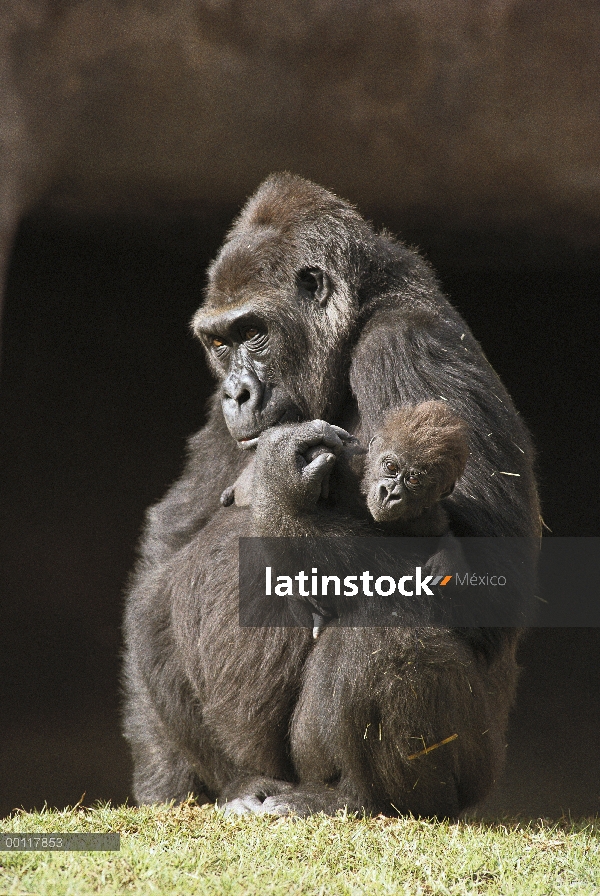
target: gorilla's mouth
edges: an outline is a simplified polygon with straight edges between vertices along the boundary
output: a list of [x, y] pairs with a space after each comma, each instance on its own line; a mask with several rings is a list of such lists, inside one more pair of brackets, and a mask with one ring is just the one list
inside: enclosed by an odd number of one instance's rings
[[259, 436], [254, 436], [247, 438], [242, 438], [237, 440], [239, 447], [245, 450], [250, 448], [255, 447], [259, 440]]
[[302, 422], [302, 415], [298, 408], [294, 407], [290, 408], [286, 408], [276, 421], [266, 426], [256, 434], [237, 439], [238, 446], [244, 450], [252, 448], [257, 445], [261, 433], [273, 426], [281, 425], [285, 423], [298, 422]]
[[384, 487], [371, 493], [366, 500], [370, 511], [374, 519], [378, 522], [393, 522], [406, 514], [406, 505], [401, 495], [389, 495]]
[[393, 501], [389, 500], [381, 503], [379, 507], [379, 516], [381, 520], [392, 520], [397, 518], [405, 512], [405, 505], [399, 500]]

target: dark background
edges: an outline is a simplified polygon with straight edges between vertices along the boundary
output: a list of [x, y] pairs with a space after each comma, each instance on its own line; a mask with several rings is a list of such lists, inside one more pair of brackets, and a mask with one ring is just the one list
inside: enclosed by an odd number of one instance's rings
[[[217, 249], [236, 206], [200, 207], [184, 217], [63, 217], [40, 210], [26, 218], [20, 227], [9, 270], [1, 374], [0, 537], [0, 815], [16, 807], [64, 806], [80, 799], [123, 801], [129, 796], [131, 768], [119, 721], [120, 624], [124, 591], [146, 506], [160, 498], [181, 469], [186, 437], [202, 425], [211, 382], [188, 323], [200, 300], [205, 267]], [[545, 521], [555, 535], [598, 535], [598, 352], [595, 329], [600, 281], [594, 257], [530, 242], [520, 233], [449, 233], [442, 226], [400, 235], [420, 246], [436, 267], [446, 291], [464, 315], [532, 430], [539, 454], [538, 468]], [[519, 813], [526, 816], [597, 813], [600, 803], [600, 636], [597, 630], [531, 630], [521, 646], [522, 681], [510, 728], [507, 773], [483, 813]], [[362, 208], [378, 224], [397, 229], [398, 223], [387, 210]]]

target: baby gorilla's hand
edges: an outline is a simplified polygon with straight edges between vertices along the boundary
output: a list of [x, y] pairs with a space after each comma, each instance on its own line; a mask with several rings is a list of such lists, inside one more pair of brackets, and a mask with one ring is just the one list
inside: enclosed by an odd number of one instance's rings
[[451, 575], [453, 579], [448, 584], [449, 590], [461, 590], [463, 586], [459, 584], [459, 580], [464, 581], [466, 575], [470, 574], [470, 570], [459, 541], [456, 537], [449, 533], [439, 539], [438, 550], [429, 559], [424, 569], [424, 573], [431, 575], [435, 578], [439, 576], [444, 577]]

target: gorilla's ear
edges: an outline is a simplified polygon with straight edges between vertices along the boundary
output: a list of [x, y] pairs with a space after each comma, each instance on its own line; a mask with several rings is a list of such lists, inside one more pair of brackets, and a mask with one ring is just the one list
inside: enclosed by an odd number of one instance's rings
[[327, 273], [316, 267], [306, 267], [297, 272], [296, 279], [299, 288], [314, 298], [320, 306], [325, 306], [332, 291], [332, 284], [330, 278]]
[[453, 483], [449, 489], [444, 492], [441, 496], [440, 500], [449, 496], [454, 490], [456, 483]]

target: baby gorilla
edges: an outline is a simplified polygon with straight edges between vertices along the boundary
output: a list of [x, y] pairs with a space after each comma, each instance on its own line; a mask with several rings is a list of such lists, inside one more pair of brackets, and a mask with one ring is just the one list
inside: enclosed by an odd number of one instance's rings
[[443, 536], [449, 531], [448, 515], [439, 501], [451, 494], [456, 483], [464, 471], [469, 453], [467, 424], [450, 411], [442, 401], [428, 401], [411, 407], [402, 407], [388, 412], [381, 430], [371, 439], [362, 482], [362, 491], [365, 496], [370, 513], [376, 523], [391, 524], [389, 533], [398, 536]]
[[[382, 427], [371, 440], [361, 485], [370, 514], [386, 535], [397, 537], [412, 536], [442, 538], [438, 549], [429, 562], [428, 572], [445, 573], [449, 568], [464, 573], [468, 568], [460, 545], [450, 531], [448, 514], [440, 502], [451, 493], [464, 471], [469, 453], [467, 424], [449, 410], [443, 402], [431, 400], [414, 406], [400, 407], [387, 413]], [[331, 616], [323, 607], [315, 607], [313, 637], [317, 638]]]

